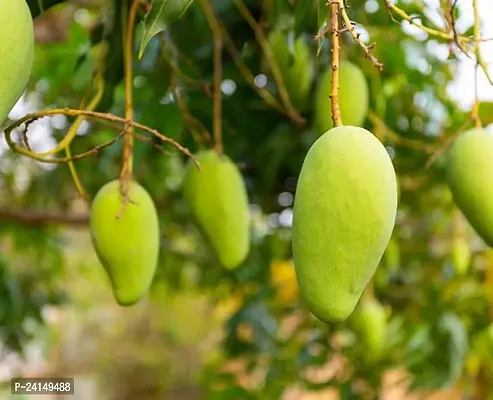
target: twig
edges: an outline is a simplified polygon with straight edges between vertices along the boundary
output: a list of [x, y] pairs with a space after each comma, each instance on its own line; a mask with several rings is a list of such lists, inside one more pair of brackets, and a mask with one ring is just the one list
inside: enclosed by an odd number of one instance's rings
[[[439, 148], [433, 152], [431, 156], [425, 165], [425, 168], [428, 169], [442, 154], [446, 152], [446, 151], [452, 144], [457, 138], [459, 136], [450, 136], [445, 140], [443, 144], [441, 144]], [[471, 120], [469, 117], [459, 129], [455, 130], [457, 132], [461, 132], [470, 124]]]
[[483, 71], [490, 84], [493, 85], [493, 81], [488, 69], [488, 66], [485, 61], [482, 55], [480, 47], [481, 37], [481, 22], [477, 0], [473, 0], [474, 18], [474, 46], [477, 63]]
[[[12, 131], [19, 126], [29, 121], [37, 120], [46, 116], [59, 115], [63, 115], [76, 117], [81, 115], [91, 119], [100, 120], [104, 120], [125, 125], [127, 124], [133, 127], [147, 132], [157, 137], [164, 142], [172, 145], [177, 149], [189, 157], [198, 165], [196, 158], [192, 155], [188, 149], [184, 147], [174, 140], [162, 134], [158, 131], [135, 121], [128, 121], [122, 118], [112, 114], [85, 110], [81, 110], [66, 108], [61, 109], [52, 109], [28, 114], [7, 126], [4, 131], [6, 136], [7, 143], [12, 151], [22, 154], [28, 157], [36, 159], [31, 152], [17, 146], [12, 140], [10, 136]], [[44, 161], [41, 159], [37, 161]]]
[[464, 54], [468, 57], [470, 58], [470, 56], [466, 50], [463, 46], [459, 39], [459, 36], [456, 29], [456, 23], [454, 13], [457, 3], [458, 0], [451, 0], [450, 9], [449, 7], [450, 24], [450, 28], [451, 28], [454, 40], [455, 43], [462, 52]]
[[222, 94], [221, 90], [222, 72], [222, 55], [223, 45], [221, 28], [220, 27], [209, 0], [201, 0], [200, 3], [208, 21], [213, 36], [214, 50], [214, 88], [213, 119], [213, 131], [215, 150], [219, 153], [223, 153], [222, 130]]
[[[398, 15], [403, 19], [432, 36], [440, 38], [449, 41], [455, 41], [454, 34], [447, 33], [440, 30], [430, 28], [416, 22], [414, 18], [409, 15], [403, 10], [392, 3], [391, 0], [385, 0], [385, 5], [389, 14], [395, 22], [399, 22], [394, 18], [392, 13], [396, 13]], [[471, 42], [470, 38], [463, 36], [457, 36], [457, 41], [466, 43]]]
[[383, 68], [383, 64], [371, 53], [371, 49], [375, 46], [375, 44], [369, 45], [371, 46], [366, 46], [360, 38], [360, 33], [357, 33], [353, 25], [353, 24], [348, 15], [344, 4], [344, 0], [337, 0], [339, 7], [340, 13], [345, 26], [345, 30], [349, 32], [355, 42], [362, 48], [366, 58], [369, 58], [372, 63], [374, 67], [381, 71]]
[[401, 136], [388, 127], [384, 121], [378, 117], [379, 116], [369, 109], [368, 118], [375, 128], [376, 131], [380, 130], [380, 129], [385, 131], [385, 136], [387, 136], [391, 141], [395, 143], [411, 149], [421, 151], [427, 153], [435, 153], [435, 146], [424, 144], [422, 142]]
[[332, 84], [330, 97], [331, 103], [332, 119], [335, 127], [339, 127], [343, 125], [341, 118], [339, 104], [339, 47], [340, 49], [339, 40], [339, 13], [340, 3], [334, 1], [331, 5], [331, 24], [332, 32], [331, 30], [332, 43], [331, 47], [332, 59]]
[[276, 81], [281, 99], [287, 112], [294, 121], [300, 124], [304, 124], [305, 120], [299, 114], [292, 104], [289, 94], [284, 83], [281, 71], [268, 42], [264, 34], [256, 22], [254, 18], [242, 0], [235, 0], [235, 4], [244, 18], [248, 23], [254, 32], [256, 38], [268, 62], [273, 75], [274, 80]]
[[50, 212], [42, 212], [19, 210], [0, 208], [0, 221], [16, 222], [31, 226], [37, 227], [52, 224], [62, 224], [80, 226], [86, 226], [89, 221], [89, 215], [73, 215], [64, 213]]
[[[70, 143], [68, 143], [65, 150], [65, 154], [68, 159], [71, 159], [68, 162], [69, 169], [77, 191], [81, 197], [87, 202], [89, 202], [89, 195], [85, 190], [81, 181], [78, 174], [73, 161], [71, 160], [73, 156], [72, 155], [70, 147]], [[104, 79], [101, 72], [95, 73], [96, 87], [96, 93], [91, 101], [86, 109], [94, 110], [97, 105], [100, 101], [104, 92]], [[70, 128], [67, 136], [70, 136], [72, 129], [74, 137], [81, 124], [85, 119], [81, 116], [76, 118], [73, 124]], [[81, 103], [81, 108], [85, 107], [84, 104], [84, 99]]]
[[[289, 115], [279, 102], [267, 89], [258, 87], [255, 83], [255, 78], [250, 70], [243, 61], [241, 56], [228, 33], [226, 28], [223, 23], [219, 21], [225, 42], [226, 49], [227, 49], [241, 74], [249, 84], [269, 106], [286, 115], [289, 117], [293, 117]], [[293, 122], [297, 122], [297, 118], [296, 120]]]

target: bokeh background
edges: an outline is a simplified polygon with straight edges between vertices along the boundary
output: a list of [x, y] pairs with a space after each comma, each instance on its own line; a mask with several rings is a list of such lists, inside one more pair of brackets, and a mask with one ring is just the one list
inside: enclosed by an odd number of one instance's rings
[[[67, 166], [42, 163], [12, 153], [2, 139], [0, 165], [0, 333], [2, 346], [0, 398], [10, 399], [10, 378], [14, 376], [44, 377], [75, 376], [77, 400], [184, 399], [481, 399], [491, 395], [493, 342], [487, 335], [493, 313], [493, 255], [456, 208], [444, 179], [443, 152], [451, 140], [467, 128], [475, 93], [475, 59], [462, 53], [457, 47], [406, 22], [392, 20], [381, 0], [348, 0], [348, 13], [365, 43], [378, 43], [372, 52], [385, 66], [379, 73], [349, 36], [343, 38], [342, 56], [362, 68], [370, 88], [370, 109], [364, 125], [385, 144], [394, 162], [400, 185], [400, 205], [393, 237], [372, 284], [373, 295], [385, 307], [388, 321], [382, 340], [385, 350], [376, 362], [365, 360], [365, 340], [348, 324], [329, 326], [314, 320], [300, 298], [291, 257], [290, 230], [297, 177], [308, 148], [316, 138], [311, 105], [300, 112], [306, 123], [298, 124], [265, 103], [258, 92], [265, 89], [278, 98], [278, 88], [250, 24], [239, 11], [238, 1], [214, 0], [210, 3], [231, 39], [223, 54], [223, 135], [225, 152], [241, 167], [250, 195], [253, 245], [248, 260], [232, 273], [219, 267], [191, 218], [180, 189], [187, 158], [152, 138], [135, 142], [135, 178], [151, 192], [161, 215], [162, 243], [158, 272], [148, 298], [128, 309], [115, 304], [106, 276], [92, 248], [87, 227], [88, 205], [78, 196]], [[91, 84], [100, 37], [111, 42], [106, 58], [106, 93], [99, 110], [124, 115], [124, 97], [121, 28], [118, 21], [122, 0], [41, 1], [27, 0], [35, 19], [36, 57], [29, 88], [9, 115], [12, 121], [30, 112], [57, 107], [77, 107]], [[193, 151], [212, 146], [212, 103], [209, 90], [213, 69], [211, 29], [198, 0], [183, 15], [150, 41], [142, 60], [133, 62], [135, 119], [171, 137]], [[309, 44], [317, 67], [310, 98], [311, 104], [318, 77], [331, 65], [327, 39], [318, 58], [314, 36], [320, 28], [316, 1], [243, 0], [258, 29], [267, 32], [279, 26], [293, 30]], [[120, 173], [122, 141], [75, 164], [82, 181], [90, 195]], [[454, 1], [400, 1], [395, 4], [425, 26], [450, 33], [447, 17]], [[34, 121], [27, 130], [33, 151], [48, 151], [63, 137], [72, 121], [62, 115]], [[93, 121], [81, 125], [71, 151], [79, 154], [118, 135], [115, 129]], [[477, 88], [483, 125], [493, 124], [493, 87], [480, 71]], [[456, 31], [470, 36], [474, 20], [472, 1], [458, 1], [454, 8]], [[478, 1], [484, 38], [493, 37], [493, 5], [487, 0]], [[493, 66], [493, 40], [480, 44], [485, 61]], [[464, 262], [453, 256], [464, 241], [467, 249]], [[143, 26], [138, 25], [135, 50], [137, 54]], [[246, 77], [254, 77], [253, 88]]]

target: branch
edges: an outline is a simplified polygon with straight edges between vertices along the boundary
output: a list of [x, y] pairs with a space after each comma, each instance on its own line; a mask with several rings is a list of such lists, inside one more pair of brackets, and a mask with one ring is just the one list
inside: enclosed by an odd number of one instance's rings
[[[162, 141], [170, 144], [193, 160], [198, 167], [198, 162], [188, 149], [184, 147], [174, 140], [162, 134], [158, 131], [135, 121], [128, 121], [122, 118], [112, 114], [85, 110], [81, 110], [66, 108], [62, 109], [52, 109], [28, 114], [14, 122], [5, 128], [5, 133], [7, 142], [10, 148], [14, 152], [19, 153], [31, 158], [34, 158], [31, 152], [15, 145], [10, 136], [12, 131], [24, 123], [28, 124], [45, 116], [62, 115], [75, 117], [80, 116], [84, 116], [90, 119], [110, 121], [110, 122], [128, 125], [147, 132], [157, 137]], [[44, 162], [51, 162], [48, 160], [38, 160]]]
[[214, 70], [213, 119], [213, 131], [215, 148], [218, 153], [222, 153], [223, 149], [222, 134], [222, 94], [221, 90], [222, 74], [222, 53], [223, 47], [222, 32], [216, 16], [214, 13], [210, 0], [202, 0], [200, 3], [208, 21], [208, 23], [212, 32], [214, 47]]
[[353, 39], [363, 50], [365, 54], [365, 57], [370, 59], [372, 63], [377, 69], [381, 71], [383, 69], [383, 65], [375, 56], [371, 54], [371, 49], [376, 45], [374, 44], [367, 46], [365, 45], [360, 38], [360, 33], [357, 33], [353, 25], [353, 23], [349, 18], [345, 8], [343, 0], [338, 0], [341, 15], [346, 29], [351, 35]]
[[242, 15], [254, 32], [256, 38], [269, 64], [274, 79], [277, 85], [281, 99], [287, 112], [294, 121], [300, 124], [304, 124], [306, 122], [304, 118], [300, 116], [298, 112], [293, 106], [288, 92], [284, 83], [284, 80], [278, 64], [276, 61], [267, 39], [253, 16], [245, 5], [242, 0], [234, 0], [235, 4]]
[[332, 59], [332, 84], [330, 97], [331, 101], [332, 120], [335, 127], [339, 127], [343, 125], [339, 106], [339, 47], [340, 49], [339, 40], [339, 11], [340, 3], [334, 1], [331, 5], [331, 30], [332, 43], [331, 47]]
[[65, 213], [51, 212], [42, 212], [19, 210], [0, 208], [0, 221], [14, 222], [34, 227], [38, 227], [55, 224], [78, 226], [82, 227], [87, 225], [89, 221], [89, 215], [73, 215]]

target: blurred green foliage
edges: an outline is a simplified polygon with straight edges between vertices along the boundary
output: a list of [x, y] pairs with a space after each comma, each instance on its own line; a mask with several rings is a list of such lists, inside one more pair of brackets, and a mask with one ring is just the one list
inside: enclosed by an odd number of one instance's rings
[[[371, 53], [385, 65], [380, 73], [347, 34], [343, 37], [342, 56], [361, 67], [370, 86], [370, 112], [365, 124], [389, 148], [400, 183], [399, 213], [393, 237], [374, 280], [374, 296], [387, 308], [388, 322], [384, 353], [375, 363], [362, 362], [363, 342], [349, 324], [328, 326], [314, 320], [298, 296], [280, 296], [297, 284], [293, 274], [286, 274], [287, 287], [274, 283], [275, 262], [290, 259], [290, 213], [298, 175], [306, 152], [315, 139], [312, 107], [303, 108], [304, 124], [298, 124], [266, 104], [245, 78], [227, 47], [223, 50], [223, 76], [226, 89], [223, 95], [223, 135], [225, 152], [242, 167], [252, 206], [252, 249], [246, 262], [232, 273], [219, 267], [191, 219], [180, 190], [186, 158], [169, 147], [164, 153], [154, 138], [135, 142], [135, 178], [150, 191], [160, 212], [162, 235], [160, 265], [154, 285], [165, 284], [167, 296], [193, 288], [210, 291], [218, 303], [236, 299], [240, 306], [226, 322], [220, 357], [212, 360], [202, 375], [209, 399], [279, 398], [288, 386], [299, 383], [311, 391], [334, 386], [343, 399], [376, 398], [384, 371], [403, 366], [411, 373], [413, 389], [433, 390], [461, 383], [464, 393], [473, 393], [479, 383], [478, 375], [491, 368], [492, 356], [472, 345], [490, 324], [493, 258], [479, 237], [465, 224], [464, 234], [472, 252], [468, 274], [455, 272], [452, 253], [457, 211], [444, 180], [444, 164], [440, 152], [448, 141], [464, 129], [470, 117], [447, 92], [447, 85], [457, 76], [457, 48], [427, 34], [411, 35], [390, 18], [383, 1], [349, 0], [348, 16], [366, 29], [372, 43], [378, 43]], [[193, 151], [213, 145], [209, 138], [213, 120], [212, 105], [213, 41], [210, 27], [198, 0], [184, 14], [148, 42], [143, 58], [134, 62], [134, 100], [136, 120], [158, 130]], [[38, 108], [78, 106], [100, 65], [95, 56], [102, 41], [109, 44], [104, 60], [105, 95], [97, 110], [124, 115], [122, 27], [121, 22], [122, 0], [96, 0], [83, 3], [43, 0], [44, 12], [40, 13], [38, 0], [28, 0], [33, 16], [67, 19], [66, 40], [38, 43], [30, 89], [37, 94]], [[63, 230], [41, 225], [30, 227], [16, 221], [2, 224], [1, 231], [5, 252], [0, 260], [1, 334], [5, 344], [18, 352], [29, 337], [23, 322], [31, 318], [41, 321], [41, 306], [63, 300], [63, 244], [58, 237]], [[37, 163], [7, 152], [2, 163], [3, 207], [14, 205], [34, 211], [68, 212], [77, 195], [66, 165], [44, 170]], [[311, 0], [272, 0], [244, 2], [261, 30], [284, 29], [307, 41], [315, 58], [319, 46], [311, 38], [322, 29], [327, 8]], [[265, 75], [266, 89], [278, 98], [278, 89], [254, 32], [233, 1], [213, 0], [212, 5], [245, 66], [254, 76]], [[92, 197], [101, 186], [120, 174], [122, 143], [117, 144], [75, 164], [83, 184]], [[87, 132], [77, 137], [71, 151], [80, 154], [115, 136], [117, 132], [104, 124], [91, 123]], [[315, 381], [309, 368], [324, 367], [335, 355], [349, 360], [348, 372], [336, 378]], [[236, 375], [223, 371], [226, 362], [241, 359], [247, 372], [260, 371], [260, 378], [249, 386], [240, 385]], [[423, 1], [397, 1], [403, 11], [420, 19], [425, 26], [437, 27]], [[315, 63], [315, 81], [331, 65], [327, 38]], [[492, 103], [482, 103], [479, 111], [485, 125], [493, 122]], [[16, 165], [23, 164], [31, 177], [19, 191]], [[51, 123], [54, 138], [59, 140], [66, 134], [67, 124]], [[139, 23], [135, 48], [136, 57], [144, 30]], [[433, 165], [426, 165], [433, 155], [439, 155]], [[368, 3], [378, 3], [369, 12]], [[309, 98], [313, 104], [314, 87]]]

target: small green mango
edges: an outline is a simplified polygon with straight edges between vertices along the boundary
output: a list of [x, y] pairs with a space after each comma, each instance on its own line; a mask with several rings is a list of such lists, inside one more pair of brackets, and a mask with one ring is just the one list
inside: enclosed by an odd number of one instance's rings
[[397, 185], [395, 173], [391, 160], [385, 148], [373, 134], [363, 128], [346, 126], [333, 128], [317, 139], [308, 152], [304, 161], [297, 186], [294, 205], [292, 240], [293, 255], [301, 295], [314, 315], [323, 322], [336, 322], [346, 320], [354, 309], [363, 291], [374, 274], [391, 237], [395, 222], [397, 207]]
[[130, 306], [141, 300], [148, 291], [153, 280], [159, 258], [160, 234], [158, 215], [153, 200], [145, 189], [135, 181], [129, 181], [128, 186], [127, 199], [122, 212], [122, 205], [125, 200], [120, 190], [120, 180], [113, 180], [102, 187], [95, 197], [91, 207], [90, 222], [90, 231], [94, 247], [101, 263], [108, 274], [117, 303], [123, 306]]
[[23, 93], [31, 74], [34, 58], [34, 32], [33, 23], [30, 11], [25, 0], [0, 0], [0, 24], [1, 28], [0, 43], [0, 125], [4, 122], [12, 109]]
[[199, 152], [196, 157], [201, 166], [201, 171], [190, 161], [183, 183], [183, 192], [185, 200], [189, 205], [192, 213], [216, 254], [220, 263], [228, 269], [233, 269], [243, 262], [248, 254], [250, 246], [250, 226], [249, 203], [245, 183], [237, 166], [225, 155], [221, 155], [212, 149]]
[[[343, 124], [349, 126], [361, 126], [365, 120], [369, 105], [369, 89], [364, 75], [358, 66], [348, 61], [342, 61], [339, 66], [339, 107]], [[330, 94], [332, 86], [332, 69], [328, 68], [321, 77], [317, 85], [314, 109], [315, 123], [318, 134], [321, 135], [330, 129], [334, 127], [332, 119]]]
[[470, 265], [471, 259], [471, 253], [468, 241], [463, 237], [458, 237], [453, 240], [452, 249], [452, 258], [455, 271], [459, 275], [463, 275], [467, 274]]
[[485, 242], [488, 246], [493, 247], [493, 145], [493, 135], [483, 129], [476, 128], [465, 132], [456, 139], [447, 154], [447, 181], [455, 202], [466, 218], [477, 233]]
[[305, 108], [311, 89], [314, 76], [314, 63], [310, 48], [301, 36], [296, 38], [293, 45], [293, 54], [291, 54], [288, 45], [288, 36], [280, 30], [274, 30], [269, 35], [268, 40], [275, 59], [277, 61], [283, 80], [285, 86], [294, 107], [300, 110]]
[[364, 299], [363, 297], [349, 319], [350, 325], [355, 332], [359, 341], [364, 347], [363, 357], [366, 362], [373, 362], [378, 361], [384, 352], [387, 341], [387, 315], [384, 307], [375, 299]]

